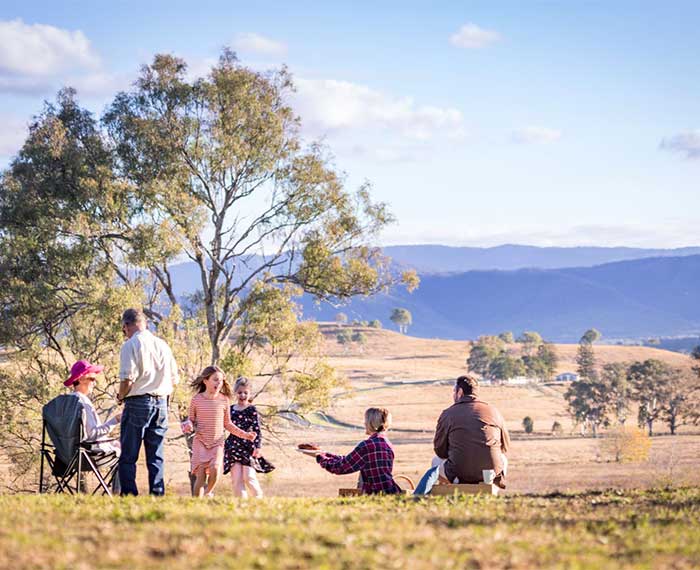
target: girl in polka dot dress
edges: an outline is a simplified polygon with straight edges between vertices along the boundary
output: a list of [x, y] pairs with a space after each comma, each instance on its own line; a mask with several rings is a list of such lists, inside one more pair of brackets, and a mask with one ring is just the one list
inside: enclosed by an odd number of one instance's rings
[[241, 377], [236, 380], [234, 388], [236, 403], [230, 407], [231, 422], [243, 431], [256, 433], [256, 438], [251, 442], [231, 434], [225, 442], [224, 455], [224, 474], [230, 471], [234, 497], [247, 497], [249, 492], [254, 498], [260, 498], [264, 495], [254, 469], [251, 465], [251, 457], [256, 458], [260, 456], [261, 436], [259, 416], [255, 407], [249, 401], [251, 394], [250, 379]]

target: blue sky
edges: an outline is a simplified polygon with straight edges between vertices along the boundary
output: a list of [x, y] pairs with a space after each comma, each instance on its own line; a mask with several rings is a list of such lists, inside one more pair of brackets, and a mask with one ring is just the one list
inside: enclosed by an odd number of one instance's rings
[[204, 73], [224, 45], [232, 46], [245, 64], [260, 69], [287, 63], [299, 87], [292, 103], [301, 115], [307, 139], [322, 137], [352, 186], [371, 180], [375, 199], [389, 202], [399, 221], [382, 235], [385, 243], [437, 243], [486, 246], [507, 243], [546, 245], [619, 245], [669, 247], [700, 244], [696, 235], [700, 208], [700, 34], [700, 2], [390, 2], [149, 2], [4, 2], [0, 7], [0, 164], [5, 165], [21, 143], [26, 122], [62, 84], [76, 85], [82, 102], [98, 114], [116, 91], [127, 88], [141, 66], [159, 52], [175, 53], [188, 61], [194, 73]]

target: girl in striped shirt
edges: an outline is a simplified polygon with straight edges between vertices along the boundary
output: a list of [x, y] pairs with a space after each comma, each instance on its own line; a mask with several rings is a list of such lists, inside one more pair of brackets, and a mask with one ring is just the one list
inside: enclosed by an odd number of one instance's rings
[[223, 371], [217, 366], [207, 366], [190, 385], [197, 393], [191, 401], [188, 418], [182, 425], [183, 433], [190, 433], [194, 430], [195, 434], [192, 446], [191, 473], [196, 477], [193, 489], [193, 496], [213, 496], [213, 491], [223, 467], [224, 442], [227, 436], [226, 431], [243, 439], [253, 441], [256, 437], [256, 433], [243, 431], [232, 423], [229, 413], [230, 401], [232, 391]]

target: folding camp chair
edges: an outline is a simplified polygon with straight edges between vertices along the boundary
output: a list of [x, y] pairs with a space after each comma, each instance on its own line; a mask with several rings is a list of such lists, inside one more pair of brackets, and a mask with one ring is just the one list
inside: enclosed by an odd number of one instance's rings
[[[43, 425], [42, 430], [40, 478], [39, 493], [52, 491], [59, 493], [66, 492], [72, 494], [87, 492], [85, 473], [92, 472], [99, 482], [91, 494], [95, 495], [98, 491], [111, 496], [111, 487], [118, 465], [118, 456], [114, 451], [102, 451], [97, 444], [114, 441], [114, 438], [88, 442], [83, 440], [84, 411], [82, 402], [76, 396], [67, 394], [58, 396], [45, 405], [42, 410]], [[50, 470], [51, 474], [55, 480], [55, 484], [46, 484], [44, 479], [46, 464]]]

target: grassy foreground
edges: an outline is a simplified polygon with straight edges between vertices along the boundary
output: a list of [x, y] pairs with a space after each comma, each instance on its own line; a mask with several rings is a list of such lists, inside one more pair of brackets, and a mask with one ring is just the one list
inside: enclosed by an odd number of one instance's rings
[[237, 502], [226, 499], [199, 501], [177, 497], [116, 500], [86, 497], [46, 496], [0, 496], [0, 568], [27, 569], [31, 568], [74, 569], [101, 568], [130, 569], [167, 568], [171, 570], [198, 568], [343, 568], [347, 569], [508, 568], [695, 568], [700, 561], [700, 488], [502, 497], [433, 498], [415, 501], [408, 497], [328, 499], [268, 499], [258, 502]]

